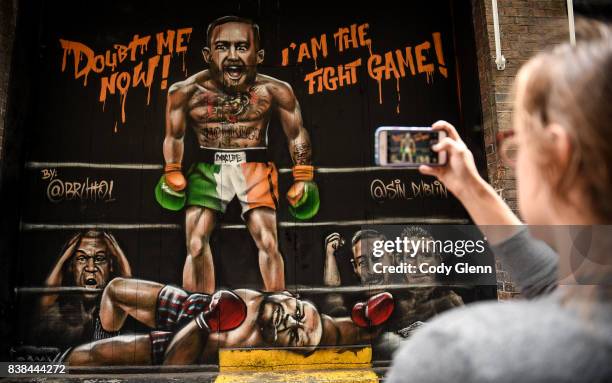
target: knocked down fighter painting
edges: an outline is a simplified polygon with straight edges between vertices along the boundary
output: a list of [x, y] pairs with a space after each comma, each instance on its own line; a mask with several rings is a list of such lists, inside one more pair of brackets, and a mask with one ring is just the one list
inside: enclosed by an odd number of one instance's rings
[[123, 335], [78, 346], [66, 356], [66, 361], [71, 365], [193, 364], [214, 361], [218, 348], [251, 347], [290, 347], [299, 352], [313, 351], [317, 346], [333, 346], [359, 344], [370, 341], [378, 334], [393, 310], [393, 298], [388, 292], [372, 296], [368, 301], [355, 304], [351, 318], [334, 318], [320, 313], [314, 305], [287, 292], [265, 293], [242, 289], [233, 291], [221, 290], [212, 295], [196, 293], [190, 294], [179, 288], [147, 281], [132, 279], [116, 279], [106, 288], [102, 298], [100, 317], [104, 327], [116, 331], [120, 330], [127, 315], [132, 316], [155, 330], [143, 335]]

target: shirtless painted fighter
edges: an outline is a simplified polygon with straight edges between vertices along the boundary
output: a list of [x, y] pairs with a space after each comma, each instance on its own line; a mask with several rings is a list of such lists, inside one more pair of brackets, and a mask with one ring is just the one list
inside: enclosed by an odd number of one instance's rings
[[[278, 248], [275, 211], [278, 204], [277, 169], [267, 156], [267, 126], [273, 114], [277, 114], [287, 137], [290, 153], [294, 164], [293, 173], [295, 182], [286, 195], [291, 206], [302, 202], [314, 186], [311, 162], [311, 145], [308, 133], [304, 128], [299, 104], [289, 84], [268, 76], [257, 73], [257, 65], [263, 62], [264, 50], [260, 48], [259, 27], [250, 20], [228, 16], [213, 21], [207, 28], [207, 45], [203, 50], [204, 59], [209, 68], [171, 86], [168, 93], [166, 125], [166, 134], [163, 146], [165, 162], [165, 181], [168, 187], [176, 192], [186, 191], [186, 236], [188, 253], [183, 272], [184, 289], [212, 294], [215, 288], [214, 272], [203, 272], [214, 269], [209, 239], [215, 225], [216, 214], [224, 212], [229, 203], [236, 195], [242, 206], [242, 215], [258, 249], [259, 265], [265, 291], [281, 291], [285, 288], [284, 263]], [[200, 148], [199, 160], [189, 169], [186, 180], [182, 171], [184, 139], [187, 128], [194, 129]]]
[[128, 315], [153, 329], [149, 334], [122, 335], [82, 345], [71, 351], [66, 360], [70, 365], [128, 365], [209, 363], [215, 360], [218, 348], [253, 347], [291, 347], [303, 352], [311, 351], [321, 345], [337, 345], [358, 344], [370, 341], [379, 334], [382, 326], [392, 314], [394, 306], [393, 297], [388, 293], [379, 294], [355, 304], [350, 317], [336, 318], [321, 314], [314, 305], [287, 292], [265, 293], [245, 289], [233, 290], [221, 290], [212, 295], [188, 292], [176, 287], [143, 280], [116, 278], [106, 287], [102, 297], [100, 320], [106, 331], [119, 331]]

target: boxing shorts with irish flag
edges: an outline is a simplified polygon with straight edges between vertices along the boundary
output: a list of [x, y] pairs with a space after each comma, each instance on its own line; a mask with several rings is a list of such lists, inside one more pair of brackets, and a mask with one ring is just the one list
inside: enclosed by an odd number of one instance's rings
[[243, 219], [246, 212], [257, 207], [268, 207], [276, 210], [278, 203], [278, 174], [275, 165], [267, 160], [267, 150], [258, 148], [248, 148], [236, 150], [200, 148], [198, 161], [188, 171], [187, 196], [186, 205], [206, 207], [219, 212], [224, 213], [230, 201], [236, 196], [241, 204]]

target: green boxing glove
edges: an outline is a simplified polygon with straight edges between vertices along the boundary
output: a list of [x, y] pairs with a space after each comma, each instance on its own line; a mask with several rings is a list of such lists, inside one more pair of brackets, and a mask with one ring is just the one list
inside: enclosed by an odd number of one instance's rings
[[185, 206], [186, 200], [186, 195], [184, 191], [186, 184], [185, 180], [180, 171], [180, 164], [168, 164], [165, 168], [165, 174], [161, 176], [161, 177], [155, 188], [155, 197], [157, 201], [163, 208], [174, 211], [180, 210]]
[[287, 198], [289, 202], [289, 211], [291, 215], [300, 220], [308, 220], [316, 215], [320, 206], [320, 199], [317, 185], [313, 181], [314, 167], [309, 165], [296, 165], [293, 169], [293, 174], [295, 182], [287, 193]]

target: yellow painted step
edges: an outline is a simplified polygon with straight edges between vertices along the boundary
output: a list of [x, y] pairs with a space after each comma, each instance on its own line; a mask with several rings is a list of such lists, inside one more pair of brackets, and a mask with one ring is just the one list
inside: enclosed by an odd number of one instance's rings
[[222, 349], [219, 353], [219, 363], [220, 373], [215, 382], [220, 383], [279, 382], [307, 382], [311, 383], [326, 382], [341, 382], [372, 383], [379, 382], [376, 374], [371, 368], [372, 351], [370, 346], [351, 346], [349, 347], [339, 347], [321, 348], [309, 353], [288, 349]]

